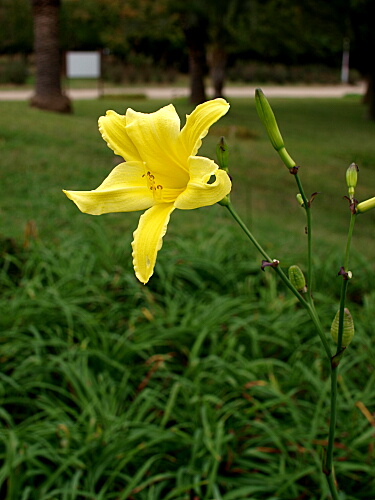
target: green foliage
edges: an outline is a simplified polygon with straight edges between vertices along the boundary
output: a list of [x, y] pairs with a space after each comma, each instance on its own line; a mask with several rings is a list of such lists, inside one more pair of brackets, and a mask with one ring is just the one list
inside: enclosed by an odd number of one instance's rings
[[17, 58], [18, 59], [13, 58], [11, 59], [3, 59], [0, 63], [0, 83], [21, 85], [26, 83], [28, 76], [28, 68], [27, 63], [25, 59]]
[[63, 0], [61, 11], [61, 33], [62, 47], [66, 50], [83, 50], [104, 49], [126, 61], [135, 54], [146, 57], [150, 57], [157, 62], [167, 62], [171, 64], [179, 59], [184, 50], [182, 32], [176, 24], [174, 16], [167, 10], [165, 2], [134, 1], [132, 0], [125, 2], [117, 0], [86, 0], [79, 2], [72, 0]]
[[[342, 39], [344, 35], [345, 22], [348, 15], [348, 6], [345, 0], [326, 2], [311, 0], [268, 0], [264, 2], [253, 2], [250, 15], [247, 19], [241, 18], [242, 24], [240, 30], [245, 36], [243, 43], [247, 50], [261, 55], [263, 59], [291, 64], [301, 64], [321, 62], [330, 63], [339, 67], [341, 59], [342, 47]], [[249, 25], [252, 33], [251, 44], [246, 39], [246, 20]], [[340, 10], [340, 16], [336, 15]]]
[[[60, 41], [62, 50], [93, 50], [106, 49], [125, 60], [133, 52], [151, 57], [155, 62], [170, 65], [178, 63], [181, 69], [187, 70], [187, 55], [183, 33], [188, 25], [204, 26], [204, 33], [209, 46], [220, 46], [224, 52], [232, 54], [231, 59], [249, 60], [254, 59], [286, 64], [322, 64], [339, 68], [341, 63], [343, 37], [350, 37], [354, 51], [354, 65], [364, 71], [369, 65], [364, 48], [373, 45], [372, 26], [368, 19], [372, 19], [371, 2], [340, 0], [328, 2], [313, 0], [269, 0], [265, 1], [213, 0], [184, 2], [180, 0], [126, 0], [61, 0], [60, 19]], [[31, 53], [33, 44], [31, 5], [30, 0], [2, 0], [0, 7], [0, 53]]]
[[[104, 47], [104, 42], [103, 37], [107, 27], [110, 22], [114, 25], [116, 16], [115, 3], [113, 3], [112, 8], [108, 2], [100, 0], [82, 0], [78, 2], [73, 0], [62, 0], [60, 10], [60, 32], [61, 48], [64, 50], [97, 50]], [[125, 37], [122, 43], [127, 46]]]
[[[249, 61], [238, 59], [232, 67], [228, 69], [228, 80], [244, 83], [267, 83], [284, 84], [288, 83], [321, 84], [336, 84], [340, 83], [340, 69], [338, 65], [334, 67], [329, 67], [322, 65], [290, 65], [278, 63], [268, 63], [253, 61]], [[351, 70], [350, 75], [350, 79], [352, 83], [356, 83], [359, 79], [359, 75], [355, 70]]]
[[33, 36], [33, 30], [31, 10], [31, 0], [1, 0], [0, 5], [0, 23], [1, 27], [0, 34], [0, 54], [6, 53], [11, 54], [20, 53], [27, 54], [32, 52]]
[[[318, 468], [327, 415], [328, 388], [319, 345], [306, 315], [276, 282], [272, 272], [262, 273], [256, 260], [250, 259], [242, 238], [235, 230], [221, 229], [211, 235], [205, 231], [193, 239], [174, 239], [161, 253], [156, 274], [149, 287], [141, 286], [135, 279], [121, 239], [117, 243], [99, 226], [93, 223], [91, 237], [71, 237], [58, 246], [34, 242], [27, 250], [9, 247], [2, 257], [0, 314], [2, 373], [1, 379], [0, 488], [3, 499], [90, 498], [188, 499], [194, 496], [207, 499], [280, 498], [326, 498], [326, 487]], [[345, 484], [349, 499], [364, 499], [375, 493], [371, 426], [362, 410], [374, 408], [372, 361], [371, 322], [359, 321], [358, 332], [342, 369], [341, 389], [344, 393], [339, 410], [337, 473]], [[371, 307], [365, 305], [361, 314], [372, 317]], [[326, 323], [330, 320], [332, 309], [327, 306]]]

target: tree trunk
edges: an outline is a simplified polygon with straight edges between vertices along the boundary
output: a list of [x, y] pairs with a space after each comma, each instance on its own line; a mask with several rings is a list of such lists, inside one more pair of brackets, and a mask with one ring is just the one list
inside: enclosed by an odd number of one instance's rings
[[227, 59], [227, 54], [224, 48], [217, 44], [215, 44], [210, 49], [208, 58], [209, 62], [211, 79], [214, 91], [214, 98], [223, 97], [223, 90], [225, 78], [225, 74]]
[[200, 104], [206, 101], [206, 95], [204, 81], [205, 70], [206, 66], [205, 41], [205, 36], [204, 32], [199, 25], [195, 26], [189, 26], [184, 31], [188, 50], [189, 60], [190, 92], [190, 102], [195, 105]]
[[35, 95], [31, 98], [30, 105], [42, 109], [58, 112], [66, 113], [71, 112], [71, 104], [69, 98], [62, 93], [61, 82], [58, 21], [59, 14], [60, 0], [31, 0], [32, 4], [34, 23], [34, 48], [36, 68], [36, 78]]
[[373, 121], [375, 121], [375, 74], [373, 73], [372, 73], [368, 75], [367, 80], [367, 86], [366, 93], [363, 99], [363, 101], [367, 108], [367, 118]]

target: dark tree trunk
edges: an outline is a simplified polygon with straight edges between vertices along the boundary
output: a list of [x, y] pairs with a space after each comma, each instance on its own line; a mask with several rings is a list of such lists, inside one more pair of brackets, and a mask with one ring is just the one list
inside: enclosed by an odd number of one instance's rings
[[204, 80], [206, 65], [205, 40], [205, 33], [201, 26], [197, 25], [187, 27], [184, 31], [188, 50], [189, 60], [190, 92], [190, 102], [195, 105], [207, 101], [206, 96]]
[[213, 87], [214, 91], [214, 97], [223, 97], [223, 90], [225, 78], [225, 74], [227, 59], [227, 54], [224, 48], [219, 45], [213, 45], [209, 53], [209, 58], [210, 73]]
[[366, 79], [367, 83], [367, 90], [363, 101], [366, 106], [367, 117], [371, 120], [375, 120], [375, 64], [373, 56], [375, 49], [374, 24], [375, 12], [375, 2], [372, 0], [365, 0], [363, 1], [351, 2], [349, 14], [350, 20], [350, 30], [352, 30], [354, 39], [351, 45], [351, 59], [354, 63], [354, 67], [356, 67]]
[[371, 73], [367, 78], [367, 86], [366, 93], [364, 97], [363, 101], [366, 106], [367, 110], [367, 116], [370, 120], [375, 121], [375, 74]]
[[35, 94], [31, 99], [30, 104], [35, 107], [47, 110], [66, 113], [71, 112], [71, 104], [69, 98], [62, 93], [61, 84], [60, 58], [59, 43], [59, 14], [60, 0], [31, 0], [33, 12], [34, 24], [34, 48], [36, 68], [36, 79]]

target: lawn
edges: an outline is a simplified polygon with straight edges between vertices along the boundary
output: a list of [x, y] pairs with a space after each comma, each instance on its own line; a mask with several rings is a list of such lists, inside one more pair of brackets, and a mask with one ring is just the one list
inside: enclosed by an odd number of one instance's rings
[[[114, 155], [105, 145], [97, 130], [97, 118], [109, 108], [121, 112], [129, 106], [141, 111], [157, 110], [165, 102], [138, 100], [100, 100], [76, 102], [74, 116], [59, 116], [28, 108], [26, 103], [1, 103], [0, 136], [2, 180], [2, 197], [0, 201], [1, 231], [4, 236], [22, 239], [27, 221], [33, 220], [41, 238], [54, 241], [87, 229], [92, 223], [89, 216], [82, 216], [71, 203], [67, 203], [60, 189], [92, 189], [98, 186], [114, 165]], [[276, 99], [272, 101], [289, 151], [300, 166], [300, 174], [308, 193], [320, 192], [313, 204], [317, 235], [334, 245], [342, 243], [347, 231], [348, 204], [343, 198], [346, 193], [345, 172], [348, 165], [353, 161], [359, 165], [360, 173], [357, 195], [359, 200], [374, 196], [375, 189], [375, 124], [364, 120], [364, 110], [356, 97], [339, 100], [307, 100]], [[256, 114], [253, 102], [237, 99], [232, 101], [230, 112], [214, 127], [201, 148], [201, 153], [213, 158], [220, 135], [225, 135], [230, 145], [233, 183], [233, 202], [256, 234], [273, 233], [281, 257], [287, 253], [290, 239], [303, 240], [304, 217], [295, 200], [296, 190], [295, 184], [271, 147]], [[374, 257], [375, 250], [373, 244], [375, 214], [369, 213], [362, 219], [356, 238], [357, 249], [366, 249], [366, 256]], [[134, 227], [137, 216], [108, 215], [97, 223], [106, 225], [121, 233]], [[181, 232], [180, 226], [189, 230], [201, 227], [201, 218], [196, 211], [175, 214], [177, 233]], [[174, 104], [182, 117], [192, 109], [182, 99]], [[226, 219], [217, 206], [218, 217]]]
[[[74, 103], [74, 115], [62, 116], [29, 108], [26, 103], [0, 103], [0, 167], [1, 171], [0, 328], [2, 373], [0, 379], [0, 497], [9, 500], [228, 500], [325, 499], [330, 497], [321, 468], [321, 456], [327, 437], [329, 386], [323, 350], [308, 317], [271, 271], [260, 272], [261, 257], [251, 248], [223, 206], [174, 213], [150, 285], [138, 284], [132, 272], [130, 242], [140, 214], [83, 215], [63, 194], [60, 189], [95, 189], [114, 166], [115, 159], [97, 131], [97, 118], [108, 109], [152, 111], [167, 103], [160, 101], [105, 99]], [[313, 203], [316, 302], [327, 332], [338, 306], [340, 288], [337, 273], [342, 261], [349, 219], [345, 180], [345, 169], [355, 160], [360, 169], [356, 195], [360, 201], [375, 196], [375, 124], [364, 120], [364, 110], [357, 97], [341, 99], [277, 99], [271, 100], [289, 152], [298, 164], [307, 193], [319, 192]], [[213, 158], [220, 135], [225, 135], [230, 146], [230, 172], [233, 179], [232, 202], [265, 247], [285, 268], [296, 263], [305, 268], [305, 215], [296, 200], [296, 184], [270, 145], [257, 116], [253, 100], [232, 99], [230, 113], [213, 127], [199, 152]], [[338, 428], [335, 445], [336, 473], [345, 500], [368, 499], [375, 496], [374, 447], [374, 355], [373, 338], [375, 283], [374, 210], [358, 217], [354, 235], [351, 265], [354, 277], [349, 287], [350, 308], [355, 320], [356, 335], [342, 362], [339, 380]], [[181, 117], [193, 109], [182, 99], [174, 103]]]

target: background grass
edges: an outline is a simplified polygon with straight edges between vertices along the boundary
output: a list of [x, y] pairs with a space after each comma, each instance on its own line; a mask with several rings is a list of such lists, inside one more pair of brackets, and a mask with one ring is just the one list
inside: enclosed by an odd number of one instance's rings
[[[111, 107], [121, 113], [129, 106], [141, 111], [155, 110], [165, 103], [161, 101], [129, 100], [76, 101], [74, 116], [59, 116], [28, 108], [26, 103], [1, 103], [0, 136], [3, 193], [0, 202], [3, 235], [22, 239], [27, 220], [33, 219], [41, 237], [56, 240], [66, 235], [84, 231], [90, 217], [81, 215], [72, 204], [67, 204], [60, 189], [92, 189], [98, 186], [113, 167], [114, 156], [101, 139], [97, 127], [97, 118]], [[360, 166], [360, 179], [356, 194], [360, 201], [374, 195], [375, 177], [375, 145], [374, 140], [375, 124], [364, 119], [364, 111], [357, 97], [344, 99], [272, 100], [289, 152], [301, 167], [301, 176], [308, 193], [321, 192], [314, 202], [316, 233], [324, 241], [340, 245], [346, 237], [348, 211], [347, 202], [342, 199], [346, 193], [345, 170], [353, 160]], [[233, 198], [235, 205], [257, 234], [276, 233], [277, 251], [284, 253], [290, 237], [303, 242], [304, 215], [295, 201], [296, 190], [295, 184], [271, 147], [259, 121], [252, 101], [236, 99], [231, 102], [231, 110], [212, 130], [201, 147], [201, 153], [213, 157], [220, 134], [226, 136], [231, 148], [231, 173], [233, 177]], [[361, 229], [356, 234], [358, 249], [366, 249], [373, 258], [374, 214], [370, 212], [361, 219]], [[103, 216], [100, 221], [123, 234], [124, 228], [134, 228], [138, 215], [130, 216], [114, 215]], [[174, 226], [195, 229], [201, 226], [200, 211], [174, 213], [178, 221]], [[192, 110], [184, 100], [175, 103], [181, 117]]]
[[[96, 120], [106, 109], [152, 111], [165, 103], [153, 101], [76, 101], [74, 116], [59, 116], [28, 108], [25, 103], [1, 103], [0, 123], [1, 179], [0, 209], [2, 241], [0, 285], [1, 376], [0, 496], [6, 500], [141, 499], [219, 500], [327, 498], [328, 492], [320, 470], [322, 448], [326, 439], [329, 389], [322, 349], [305, 314], [270, 272], [259, 272], [260, 260], [220, 206], [174, 214], [151, 282], [146, 288], [137, 282], [131, 269], [130, 242], [140, 214], [114, 214], [97, 218], [81, 214], [63, 195], [60, 189], [94, 189], [113, 167], [113, 155], [98, 134]], [[374, 196], [375, 125], [365, 121], [358, 98], [337, 100], [272, 100], [289, 152], [301, 166], [301, 175], [307, 192], [321, 191], [313, 203], [316, 238], [316, 299], [327, 331], [336, 311], [340, 283], [337, 279], [348, 220], [344, 171], [353, 160], [360, 164], [359, 200]], [[342, 364], [336, 448], [336, 472], [347, 499], [369, 499], [375, 495], [374, 450], [374, 290], [374, 216], [371, 212], [359, 218], [355, 232], [352, 268], [355, 278], [349, 288], [357, 334]], [[286, 267], [294, 262], [304, 266], [302, 253], [305, 243], [303, 214], [295, 200], [295, 183], [270, 146], [256, 116], [253, 102], [232, 100], [230, 113], [214, 127], [200, 153], [213, 157], [218, 137], [225, 134], [231, 147], [234, 204], [269, 250]], [[192, 109], [183, 101], [175, 102], [181, 116]]]

